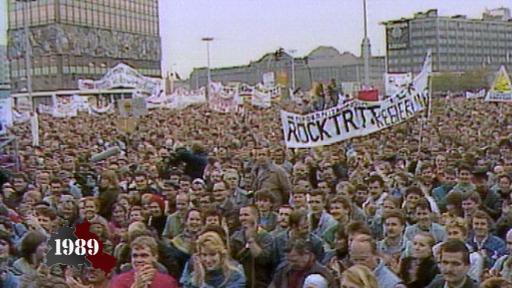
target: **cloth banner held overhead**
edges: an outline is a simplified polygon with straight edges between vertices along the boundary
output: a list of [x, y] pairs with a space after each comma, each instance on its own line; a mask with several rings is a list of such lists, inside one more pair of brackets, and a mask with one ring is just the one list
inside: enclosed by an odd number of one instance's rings
[[468, 99], [473, 99], [484, 98], [486, 95], [486, 91], [485, 89], [481, 89], [481, 90], [475, 93], [474, 93], [470, 91], [466, 91], [465, 94], [465, 98]]
[[305, 115], [301, 115], [281, 110], [282, 128], [287, 148], [306, 148], [332, 144], [341, 141], [355, 137], [367, 135], [403, 122], [413, 117], [428, 107], [429, 103], [428, 82], [429, 71], [431, 71], [431, 58], [428, 54], [421, 72], [409, 86], [383, 101], [369, 103], [354, 101], [338, 105], [329, 109]]
[[39, 125], [38, 114], [36, 113], [32, 113], [30, 117], [30, 124], [32, 139], [32, 146], [36, 147], [39, 146]]
[[156, 96], [152, 96], [145, 99], [147, 104], [148, 109], [162, 108], [171, 109], [183, 109], [191, 105], [196, 104], [206, 103], [206, 93], [205, 87], [197, 90], [189, 91], [182, 88], [177, 88], [173, 93], [169, 95], [161, 94]]
[[3, 135], [7, 133], [7, 128], [13, 125], [13, 119], [12, 102], [12, 98], [10, 97], [3, 97], [5, 98], [0, 98], [0, 135]]
[[387, 96], [391, 96], [395, 94], [402, 89], [408, 86], [412, 81], [412, 73], [385, 73], [384, 75], [385, 91], [385, 95]]
[[89, 107], [89, 113], [92, 115], [96, 115], [101, 114], [110, 113], [114, 112], [114, 105], [113, 103], [109, 103], [107, 106], [103, 107], [98, 107], [91, 105]]
[[243, 107], [241, 107], [242, 101], [238, 91], [238, 85], [234, 86], [225, 86], [220, 83], [211, 82], [210, 87], [209, 107], [213, 110], [222, 113], [243, 112]]
[[13, 123], [16, 124], [21, 124], [29, 121], [31, 116], [30, 115], [31, 112], [21, 112], [21, 113], [15, 110], [13, 110]]
[[158, 95], [162, 89], [162, 84], [160, 79], [151, 78], [143, 75], [133, 68], [123, 63], [120, 63], [111, 69], [99, 80], [84, 79], [78, 80], [78, 86], [80, 90], [107, 90], [119, 87], [124, 87], [133, 88], [148, 95]]
[[512, 87], [510, 79], [505, 67], [502, 65], [499, 70], [496, 77], [491, 89], [487, 93], [486, 98], [485, 96], [485, 101], [490, 102], [512, 102]]
[[263, 88], [265, 87], [256, 87], [253, 91], [251, 99], [251, 104], [258, 107], [265, 108], [270, 108], [271, 106], [271, 92], [266, 89]]

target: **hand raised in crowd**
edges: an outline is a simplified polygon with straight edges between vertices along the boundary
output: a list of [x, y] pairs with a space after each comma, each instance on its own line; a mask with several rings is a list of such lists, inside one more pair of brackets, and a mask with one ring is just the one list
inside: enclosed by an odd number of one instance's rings
[[91, 288], [95, 287], [93, 285], [89, 285], [83, 284], [81, 279], [76, 279], [73, 275], [73, 268], [69, 267], [67, 267], [65, 271], [65, 280], [67, 285], [71, 288]]
[[136, 269], [135, 274], [135, 281], [132, 285], [131, 288], [146, 288], [150, 286], [153, 281], [157, 271], [154, 265], [148, 265], [145, 265], [139, 269]]
[[193, 279], [192, 277], [193, 283], [197, 286], [201, 286], [205, 279], [205, 270], [201, 262], [198, 252], [191, 257], [191, 263], [193, 263]]

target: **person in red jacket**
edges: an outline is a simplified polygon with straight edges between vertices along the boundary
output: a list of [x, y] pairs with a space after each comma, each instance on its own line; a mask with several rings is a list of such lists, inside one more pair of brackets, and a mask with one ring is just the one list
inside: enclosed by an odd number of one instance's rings
[[130, 245], [131, 251], [131, 262], [133, 269], [127, 272], [118, 275], [113, 278], [109, 286], [109, 287], [114, 288], [178, 288], [177, 281], [172, 276], [158, 271], [155, 265], [157, 261], [158, 255], [157, 243], [155, 239], [149, 236], [139, 236], [132, 241]]

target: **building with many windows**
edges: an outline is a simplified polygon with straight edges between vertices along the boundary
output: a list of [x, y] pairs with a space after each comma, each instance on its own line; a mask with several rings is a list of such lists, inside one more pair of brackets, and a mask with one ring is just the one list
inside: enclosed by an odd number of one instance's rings
[[414, 18], [405, 18], [385, 22], [387, 48], [386, 48], [388, 72], [394, 73], [401, 72], [419, 72], [428, 49], [432, 49], [433, 63], [433, 70], [440, 72], [461, 72], [486, 67], [496, 71], [501, 64], [507, 65], [509, 72], [512, 67], [512, 21], [509, 8], [500, 8], [495, 10], [485, 11], [481, 19], [470, 19], [463, 15], [457, 15], [449, 17], [439, 15], [436, 9], [414, 14]]
[[8, 54], [10, 61], [10, 73], [12, 92], [18, 93], [27, 91], [27, 79], [25, 69], [25, 41], [24, 24], [29, 26], [29, 41], [32, 51], [31, 64], [33, 92], [44, 91], [76, 90], [78, 79], [98, 79], [110, 68], [121, 62], [128, 64], [146, 76], [161, 77], [161, 42], [159, 34], [159, 23], [158, 0], [33, 0], [28, 2], [13, 0], [8, 0]]
[[7, 55], [7, 46], [5, 45], [1, 45], [0, 43], [0, 89], [7, 89], [9, 85], [9, 65]]
[[[262, 82], [263, 74], [269, 72], [273, 72], [278, 83], [288, 87], [292, 88], [292, 79], [295, 75], [295, 88], [300, 88], [303, 90], [309, 90], [314, 82], [319, 82], [328, 83], [331, 79], [335, 79], [338, 84], [345, 82], [358, 83], [362, 83], [364, 78], [364, 65], [362, 57], [358, 57], [349, 52], [340, 53], [335, 47], [321, 46], [315, 49], [305, 56], [293, 58], [289, 53], [283, 53], [281, 57], [276, 58], [274, 53], [268, 53], [256, 61], [252, 61], [247, 65], [211, 69], [211, 77], [212, 81], [228, 83], [229, 82], [237, 82], [246, 83], [252, 85]], [[383, 74], [385, 70], [384, 56], [375, 56], [370, 58], [370, 82], [372, 86], [379, 88], [383, 88]], [[205, 86], [207, 82], [207, 68], [195, 68], [190, 75], [190, 87], [194, 89]]]

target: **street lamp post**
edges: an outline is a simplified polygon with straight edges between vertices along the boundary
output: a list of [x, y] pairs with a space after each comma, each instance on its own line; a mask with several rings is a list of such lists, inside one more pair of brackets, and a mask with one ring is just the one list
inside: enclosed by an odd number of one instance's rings
[[289, 52], [292, 57], [292, 87], [292, 91], [295, 91], [296, 84], [295, 73], [295, 69], [294, 54], [298, 51], [295, 49], [290, 49]]
[[25, 66], [27, 89], [28, 97], [30, 102], [32, 103], [32, 78], [31, 63], [32, 53], [29, 34], [29, 27], [28, 23], [29, 19], [29, 2], [33, 2], [35, 0], [22, 0], [23, 4], [23, 22], [25, 38]]
[[210, 42], [211, 42], [215, 39], [212, 37], [202, 37], [204, 38], [200, 39], [206, 43], [207, 61], [207, 90], [206, 88], [207, 94], [207, 101], [209, 97], [210, 86], [211, 80], [210, 61]]
[[364, 36], [362, 46], [362, 50], [364, 67], [364, 85], [369, 86], [370, 82], [369, 72], [370, 68], [369, 61], [371, 48], [370, 47], [370, 43], [367, 32], [367, 5], [366, 0], [363, 0], [364, 26]]

